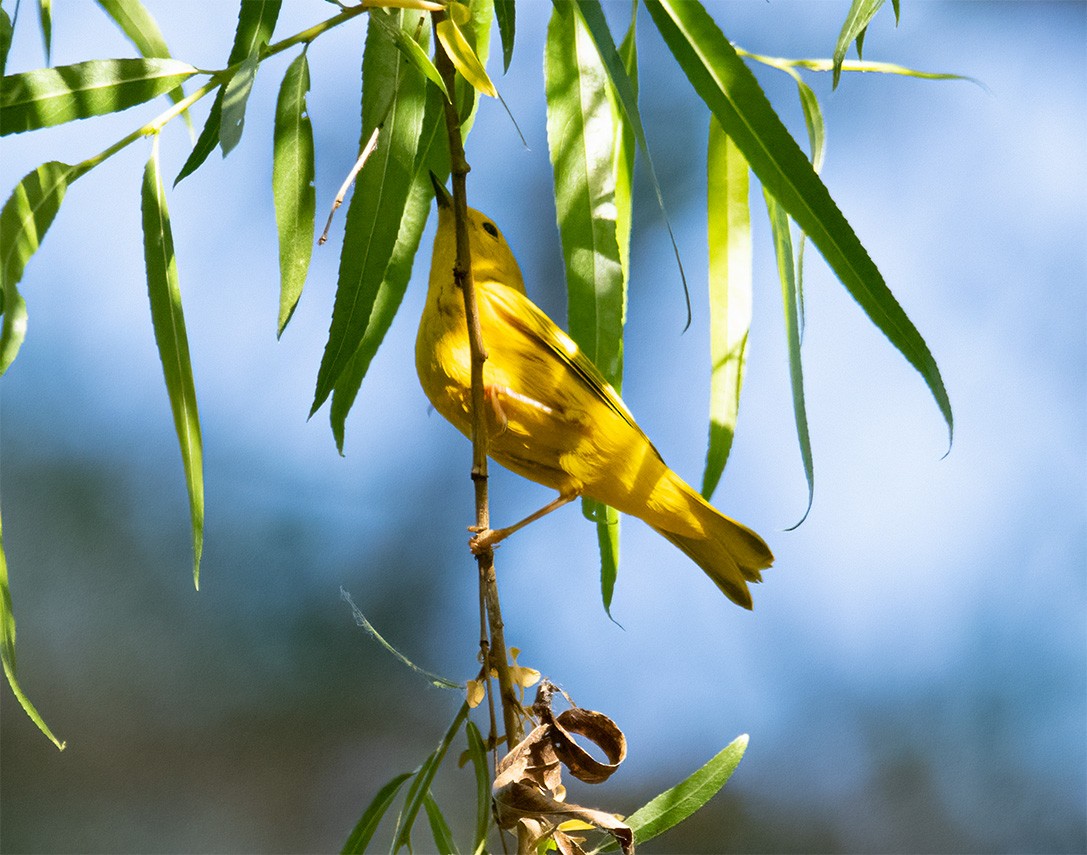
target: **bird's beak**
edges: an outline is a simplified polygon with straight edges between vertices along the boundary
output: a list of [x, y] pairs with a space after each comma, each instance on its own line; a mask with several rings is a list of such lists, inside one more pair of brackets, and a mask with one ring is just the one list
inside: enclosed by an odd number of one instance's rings
[[435, 199], [439, 209], [448, 208], [451, 206], [451, 197], [449, 193], [433, 171], [429, 171], [430, 179], [435, 192]]

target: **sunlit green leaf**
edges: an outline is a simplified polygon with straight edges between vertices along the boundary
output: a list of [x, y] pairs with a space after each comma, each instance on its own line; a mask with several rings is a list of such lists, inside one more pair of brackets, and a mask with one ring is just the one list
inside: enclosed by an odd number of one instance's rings
[[[632, 132], [621, 109], [609, 99], [610, 85], [600, 54], [582, 19], [566, 3], [553, 6], [545, 53], [545, 83], [549, 150], [553, 168], [556, 209], [566, 271], [569, 333], [617, 390], [621, 390], [626, 294], [626, 277], [618, 237], [617, 183], [619, 169], [623, 169], [625, 237], [629, 241], [629, 191], [633, 152], [624, 149], [624, 132]], [[609, 611], [617, 572], [619, 545], [619, 518], [616, 511], [592, 499], [583, 500], [584, 515], [597, 523], [601, 557], [601, 578], [605, 609]]]
[[314, 147], [312, 126], [307, 113], [306, 96], [310, 86], [309, 69], [304, 50], [289, 66], [282, 82], [277, 100], [274, 135], [272, 184], [279, 241], [279, 254], [281, 281], [277, 335], [281, 335], [293, 312], [304, 286], [314, 243], [315, 196], [314, 177]]
[[260, 50], [262, 45], [270, 44], [282, 4], [282, 0], [241, 0], [239, 11], [239, 18], [231, 51], [228, 60], [228, 66], [233, 66]]
[[494, 0], [494, 8], [499, 30], [503, 54], [503, 68], [504, 72], [508, 71], [513, 55], [515, 36], [515, 0]]
[[[242, 62], [259, 51], [261, 46], [270, 42], [282, 4], [281, 0], [244, 0], [240, 4], [238, 22], [227, 66], [231, 67]], [[174, 181], [174, 186], [201, 166], [211, 152], [219, 145], [224, 96], [224, 88], [219, 88], [204, 127], [188, 158]]]
[[[663, 196], [649, 150], [637, 102], [637, 90], [615, 45], [602, 8], [598, 0], [575, 0], [578, 13], [588, 29], [596, 46], [613, 88], [613, 92], [632, 131], [635, 139], [645, 159], [645, 163], [672, 245], [684, 291], [688, 325], [690, 322], [690, 304], [688, 291], [679, 251], [665, 207]], [[562, 0], [552, 0], [557, 5], [561, 5]]]
[[876, 13], [883, 4], [884, 0], [853, 0], [839, 35], [833, 57], [833, 88], [837, 86], [840, 78], [841, 68], [850, 44], [857, 40], [857, 52], [860, 59], [863, 48], [863, 36], [868, 25]]
[[4, 77], [0, 86], [0, 136], [58, 125], [70, 121], [124, 110], [167, 92], [197, 72], [195, 68], [176, 59], [134, 59], [94, 60], [67, 66], [40, 69]]
[[829, 265], [869, 317], [924, 378], [947, 424], [950, 439], [953, 429], [951, 406], [940, 373], [926, 343], [891, 293], [878, 270], [807, 159], [779, 119], [753, 76], [702, 5], [674, 0], [645, 0], [646, 6], [688, 79], [736, 144], [759, 179], [820, 250]]
[[458, 850], [447, 822], [432, 795], [428, 790], [424, 798], [424, 806], [435, 843], [438, 852], [445, 854], [458, 855]]
[[491, 785], [486, 748], [478, 728], [471, 720], [467, 720], [465, 726], [468, 748], [467, 754], [473, 765], [476, 784], [476, 802], [477, 806], [476, 825], [473, 841], [473, 851], [477, 852], [481, 851], [489, 830], [491, 811]]
[[220, 123], [220, 143], [224, 157], [238, 145], [243, 132], [246, 107], [260, 62], [259, 52], [254, 52], [247, 57], [224, 87]]
[[[747, 748], [749, 738], [746, 734], [738, 737], [688, 778], [656, 797], [626, 818], [625, 822], [631, 827], [639, 846], [659, 835], [691, 816], [719, 792], [735, 771]], [[602, 849], [609, 850], [617, 848], [612, 841]]]
[[11, 45], [13, 34], [12, 22], [5, 9], [0, 8], [0, 78], [6, 73], [6, 64]]
[[211, 152], [218, 146], [221, 123], [222, 107], [224, 90], [220, 88], [214, 99], [204, 126], [193, 148], [174, 181], [174, 186], [201, 166]]
[[414, 773], [400, 773], [381, 788], [363, 813], [344, 845], [342, 851], [343, 855], [364, 855], [370, 842], [381, 820], [391, 805], [401, 787]]
[[790, 222], [784, 210], [764, 187], [764, 193], [772, 231], [777, 265], [782, 288], [787, 346], [795, 423], [808, 487], [808, 502], [803, 516], [792, 528], [799, 526], [804, 520], [811, 508], [813, 499], [813, 465], [804, 394], [798, 314], [798, 303]]
[[44, 735], [52, 741], [61, 751], [66, 747], [52, 732], [25, 693], [17, 679], [15, 645], [16, 630], [8, 577], [7, 565], [3, 542], [2, 528], [0, 528], [0, 658], [7, 681], [13, 693], [26, 713]]
[[727, 137], [715, 118], [710, 117], [707, 168], [707, 191], [711, 376], [710, 389], [710, 420], [707, 456], [701, 494], [709, 501], [716, 488], [726, 465], [734, 438], [746, 362], [746, 351], [751, 319], [752, 285], [752, 248], [749, 195], [749, 166], [735, 143]]
[[338, 450], [343, 455], [345, 438], [345, 422], [373, 358], [376, 354], [400, 306], [407, 287], [414, 260], [430, 210], [433, 191], [430, 187], [429, 177], [424, 172], [417, 175], [405, 207], [399, 230], [384, 277], [381, 283], [361, 342], [334, 386], [330, 415], [331, 424]]
[[497, 98], [498, 93], [483, 64], [453, 18], [445, 18], [434, 27], [437, 37], [459, 73], [478, 91]]
[[[126, 35], [143, 57], [170, 57], [171, 53], [154, 18], [139, 0], [97, 0], [98, 4]], [[176, 104], [185, 96], [181, 87], [177, 87], [167, 94]], [[188, 111], [184, 113], [186, 122], [190, 121]]]
[[25, 266], [39, 247], [60, 206], [69, 185], [84, 173], [85, 169], [51, 160], [27, 174], [14, 189], [0, 213], [0, 295], [4, 316], [0, 339], [0, 376], [4, 373], [14, 359], [25, 336], [27, 319], [25, 303], [16, 286], [21, 281]]
[[[385, 29], [403, 55], [423, 74], [437, 86], [446, 98], [450, 97], [444, 81], [430, 57], [420, 44], [413, 36], [401, 28], [397, 20], [391, 15], [374, 15], [371, 20]], [[419, 36], [425, 41], [430, 29], [423, 27], [418, 27]]]
[[38, 0], [39, 19], [44, 49], [45, 62], [47, 66], [51, 64], [52, 22], [52, 4], [51, 0]]
[[[863, 73], [878, 73], [912, 77], [920, 79], [945, 80], [961, 80], [973, 83], [983, 89], [987, 89], [984, 83], [978, 79], [960, 74], [924, 71], [886, 62], [851, 60], [844, 60], [840, 67], [842, 72]], [[783, 70], [800, 68], [818, 72], [831, 72], [835, 67], [832, 58], [805, 58], [797, 59], [768, 56], [747, 51], [737, 47], [736, 52], [741, 56], [749, 58], [766, 65]]]
[[152, 322], [180, 447], [188, 491], [193, 534], [194, 582], [198, 588], [203, 541], [204, 505], [202, 445], [198, 411], [179, 285], [177, 266], [167, 205], [161, 178], [156, 136], [151, 157], [145, 169], [142, 191], [142, 213], [145, 255]]
[[[347, 210], [344, 245], [329, 337], [320, 365], [311, 415], [323, 404], [361, 344], [396, 243], [404, 209], [415, 175], [416, 157], [420, 147], [426, 99], [426, 80], [416, 69], [402, 61], [397, 47], [381, 26], [370, 23], [363, 62], [362, 135], [360, 150], [377, 126], [381, 126], [379, 146], [360, 174]], [[404, 29], [413, 32], [419, 12], [402, 12]], [[388, 13], [373, 11], [371, 17]]]

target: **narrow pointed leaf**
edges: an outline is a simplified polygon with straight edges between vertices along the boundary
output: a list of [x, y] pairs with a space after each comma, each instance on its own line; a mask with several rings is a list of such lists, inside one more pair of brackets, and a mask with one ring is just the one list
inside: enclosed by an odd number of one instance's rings
[[[626, 822], [632, 829], [639, 846], [668, 830], [689, 817], [702, 807], [723, 788], [736, 769], [746, 750], [749, 740], [746, 734], [738, 737], [688, 778], [653, 799], [626, 818]], [[616, 848], [613, 842], [602, 848], [608, 850]]]
[[281, 281], [277, 336], [281, 335], [293, 312], [303, 289], [311, 258], [314, 240], [315, 200], [314, 173], [314, 146], [312, 126], [307, 113], [306, 97], [310, 84], [307, 56], [304, 50], [289, 66], [282, 82], [277, 100], [274, 135], [272, 184], [279, 241], [279, 254]]
[[[282, 5], [281, 0], [244, 0], [240, 4], [238, 22], [227, 66], [234, 66], [259, 51], [261, 45], [269, 43]], [[220, 88], [216, 95], [207, 120], [188, 158], [174, 181], [174, 186], [201, 166], [208, 156], [220, 143], [224, 94], [224, 88]]]
[[459, 73], [478, 91], [496, 98], [498, 93], [483, 64], [453, 18], [445, 18], [436, 25], [435, 30], [437, 37]]
[[384, 785], [375, 796], [362, 815], [346, 841], [342, 850], [343, 855], [364, 855], [370, 842], [381, 820], [391, 805], [401, 787], [414, 773], [400, 773]]
[[444, 817], [432, 794], [428, 791], [424, 798], [424, 806], [435, 843], [438, 852], [451, 855], [460, 855], [447, 822]]
[[494, 10], [498, 25], [502, 47], [503, 57], [503, 72], [508, 71], [513, 55], [515, 36], [515, 0], [494, 0]]
[[260, 50], [261, 46], [270, 43], [282, 4], [282, 0], [241, 0], [238, 23], [227, 66], [233, 66]]
[[13, 33], [13, 29], [11, 20], [6, 11], [0, 7], [0, 77], [6, 74], [6, 64], [12, 41]]
[[51, 0], [38, 0], [39, 19], [44, 49], [45, 62], [47, 66], [51, 64], [52, 20], [52, 5]]
[[937, 365], [924, 340], [891, 293], [878, 270], [807, 159], [775, 113], [752, 74], [702, 5], [674, 0], [645, 0], [647, 9], [695, 89], [736, 144], [759, 179], [811, 240], [866, 314], [923, 377], [946, 422], [950, 441], [953, 429], [951, 406]]
[[4, 316], [0, 337], [0, 376], [4, 373], [13, 361], [25, 337], [27, 320], [26, 307], [17, 287], [22, 278], [25, 266], [39, 247], [60, 206], [69, 185], [85, 172], [82, 168], [51, 160], [27, 174], [15, 188], [0, 213], [0, 294]]
[[220, 143], [224, 158], [240, 141], [244, 127], [244, 120], [247, 103], [260, 62], [259, 52], [254, 52], [245, 58], [237, 71], [224, 86], [220, 124]]
[[[841, 71], [855, 73], [879, 73], [913, 77], [921, 79], [946, 80], [961, 80], [970, 82], [988, 91], [984, 83], [978, 79], [960, 74], [924, 71], [886, 62], [851, 60], [842, 61]], [[834, 68], [834, 61], [829, 58], [805, 58], [797, 59], [768, 56], [750, 52], [737, 47], [736, 54], [782, 70], [801, 68], [818, 72], [831, 72]]]
[[401, 28], [393, 16], [378, 15], [371, 19], [376, 23], [383, 27], [387, 33], [391, 37], [402, 54], [406, 58], [425, 76], [436, 85], [446, 98], [450, 98], [446, 88], [445, 83], [429, 55], [415, 39]]
[[220, 131], [224, 90], [220, 88], [214, 99], [204, 126], [191, 152], [173, 182], [173, 187], [201, 166], [209, 155], [219, 144], [219, 137]]
[[751, 319], [752, 287], [752, 246], [749, 197], [749, 167], [741, 152], [711, 115], [710, 122], [707, 164], [707, 201], [708, 223], [710, 343], [711, 363], [709, 440], [701, 495], [710, 500], [727, 463], [735, 432], [746, 362], [746, 351]]
[[145, 255], [152, 322], [182, 457], [189, 498], [193, 534], [194, 582], [198, 588], [203, 541], [204, 505], [202, 445], [198, 411], [169, 217], [159, 166], [157, 138], [145, 170], [142, 191], [142, 211]]
[[892, 5], [895, 17], [896, 22], [896, 26], [900, 23], [900, 0], [892, 0]]
[[425, 172], [417, 175], [410, 194], [384, 277], [381, 283], [362, 339], [355, 353], [335, 383], [330, 411], [331, 424], [338, 451], [344, 454], [345, 422], [373, 358], [376, 354], [400, 306], [407, 287], [416, 253], [431, 207], [432, 192]]
[[[394, 42], [379, 25], [369, 24], [363, 63], [362, 134], [361, 149], [377, 125], [382, 125], [379, 145], [360, 174], [348, 208], [338, 282], [329, 337], [320, 365], [311, 416], [323, 404], [361, 344], [398, 236], [400, 223], [415, 174], [414, 168], [421, 141], [427, 89], [425, 78], [409, 64], [403, 62]], [[404, 30], [414, 32], [420, 12], [402, 12]], [[388, 14], [374, 10], [370, 16]]]
[[806, 510], [800, 520], [789, 529], [795, 528], [802, 523], [810, 511], [813, 499], [813, 466], [804, 395], [799, 324], [797, 308], [798, 304], [790, 223], [786, 213], [769, 192], [763, 189], [772, 231], [784, 307], [786, 336], [795, 422], [808, 489], [808, 500]]
[[[545, 54], [548, 141], [554, 176], [557, 219], [561, 237], [567, 280], [569, 333], [617, 390], [621, 390], [626, 295], [625, 250], [620, 251], [617, 196], [618, 172], [623, 168], [625, 238], [629, 241], [630, 173], [634, 153], [624, 150], [624, 133], [628, 128], [622, 112], [609, 98], [610, 84], [599, 53], [583, 21], [568, 4], [555, 4], [549, 24]], [[609, 612], [617, 574], [619, 543], [619, 520], [617, 512], [594, 500], [583, 500], [583, 513], [597, 524], [600, 549], [602, 590], [605, 608]]]
[[863, 35], [869, 23], [882, 5], [885, 0], [853, 0], [839, 35], [833, 57], [833, 88], [837, 87], [840, 77], [842, 65], [850, 44], [857, 40], [858, 57], [860, 57], [863, 47]]
[[[645, 163], [670, 239], [684, 291], [688, 326], [691, 320], [691, 311], [689, 294], [677, 243], [665, 208], [663, 196], [650, 153], [638, 106], [637, 91], [616, 48], [602, 8], [598, 0], [575, 0], [578, 13], [593, 38], [617, 100], [645, 159]], [[552, 0], [558, 6], [564, 0]]]
[[468, 756], [473, 765], [476, 784], [476, 801], [477, 807], [476, 824], [473, 841], [473, 852], [480, 852], [486, 840], [489, 828], [491, 813], [491, 787], [486, 748], [478, 727], [470, 719], [464, 724], [468, 745]]
[[[159, 27], [151, 14], [139, 0], [97, 0], [98, 4], [125, 34], [143, 57], [169, 58], [171, 54]], [[184, 92], [180, 86], [167, 93], [171, 100], [177, 103], [184, 98]], [[191, 128], [191, 120], [187, 110], [184, 115]]]
[[40, 69], [4, 77], [0, 89], [0, 136], [58, 125], [74, 120], [124, 110], [170, 91], [182, 81], [197, 73], [197, 68], [170, 58], [93, 60], [68, 66]]
[[411, 834], [415, 820], [433, 781], [453, 739], [468, 717], [469, 707], [466, 701], [461, 706], [451, 725], [435, 750], [419, 768], [405, 798], [405, 804], [399, 819], [398, 830], [393, 843], [393, 851], [399, 850], [403, 845], [411, 849]]
[[7, 681], [13, 693], [26, 713], [44, 735], [54, 743], [58, 749], [64, 750], [65, 746], [52, 732], [25, 693], [18, 681], [16, 674], [15, 638], [16, 630], [9, 584], [7, 564], [3, 544], [2, 528], [0, 528], [0, 658]]

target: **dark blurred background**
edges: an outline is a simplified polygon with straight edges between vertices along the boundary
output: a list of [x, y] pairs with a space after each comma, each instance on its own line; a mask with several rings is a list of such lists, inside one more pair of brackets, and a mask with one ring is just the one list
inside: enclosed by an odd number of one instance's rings
[[[690, 562], [636, 520], [624, 522], [624, 561], [610, 622], [600, 604], [594, 529], [569, 508], [504, 544], [498, 558], [509, 642], [583, 706], [606, 711], [626, 730], [632, 755], [608, 785], [570, 795], [625, 814], [692, 771], [741, 732], [751, 734], [750, 749], [727, 789], [692, 821], [646, 848], [662, 852], [1083, 852], [1087, 847], [1087, 665], [1085, 653], [1087, 285], [1087, 7], [1082, 3], [903, 3], [899, 28], [886, 8], [868, 32], [865, 58], [972, 75], [988, 86], [852, 74], [832, 94], [828, 76], [808, 76], [823, 101], [829, 133], [825, 181], [939, 361], [956, 413], [954, 448], [920, 378], [869, 323], [812, 250], [807, 257], [805, 367], [816, 482], [814, 509], [795, 532], [807, 498], [792, 420], [779, 291], [759, 194], [754, 193], [756, 304], [737, 445], [715, 503], [763, 533], [778, 556], [748, 615], [722, 599]], [[169, 194], [206, 448], [207, 532], [200, 593], [192, 589], [187, 498], [147, 310], [139, 219], [139, 175], [149, 147], [139, 143], [75, 184], [22, 286], [31, 317], [26, 345], [2, 385], [2, 502], [23, 685], [68, 749], [60, 754], [31, 725], [5, 685], [0, 691], [0, 849], [6, 852], [313, 852], [337, 850], [376, 789], [433, 749], [461, 701], [410, 674], [354, 625], [341, 585], [385, 636], [424, 667], [463, 680], [477, 668], [474, 566], [464, 548], [472, 508], [468, 444], [428, 408], [413, 373], [413, 342], [429, 258], [430, 229], [404, 306], [363, 387], [339, 458], [323, 412], [306, 421], [336, 283], [337, 239], [316, 250], [307, 291], [282, 341], [275, 342], [278, 270], [270, 187], [272, 107], [287, 55], [261, 66], [240, 147], [224, 162], [218, 155]], [[704, 114], [642, 12], [642, 112], [695, 303], [691, 330], [662, 218], [644, 178], [636, 201], [625, 398], [672, 467], [697, 484], [705, 452], [708, 375], [705, 284]], [[558, 319], [566, 315], [547, 157], [540, 50], [549, 6], [520, 2], [515, 64], [498, 83], [529, 144], [524, 149], [500, 105], [485, 102], [469, 144], [471, 202], [497, 219], [519, 255], [531, 295]], [[310, 111], [317, 136], [319, 220], [357, 153], [360, 21], [313, 45]], [[747, 49], [780, 56], [829, 56], [849, 3], [709, 3], [728, 36]], [[1, 142], [3, 194], [42, 160], [86, 158], [163, 108], [154, 106]], [[149, 2], [176, 56], [204, 68], [220, 67], [230, 48], [235, 4]], [[54, 2], [54, 64], [133, 53], [94, 3]], [[547, 500], [546, 491], [497, 471], [491, 488], [495, 519], [514, 520]], [[450, 769], [434, 792], [458, 829], [470, 827], [470, 776]], [[17, 71], [43, 64], [32, 4], [23, 3], [8, 68]], [[784, 74], [756, 69], [773, 102], [803, 139], [795, 87]], [[276, 31], [281, 38], [333, 13], [325, 2], [288, 0]], [[162, 140], [167, 176], [188, 156], [188, 133], [175, 121]], [[617, 32], [630, 4], [607, 4]]]

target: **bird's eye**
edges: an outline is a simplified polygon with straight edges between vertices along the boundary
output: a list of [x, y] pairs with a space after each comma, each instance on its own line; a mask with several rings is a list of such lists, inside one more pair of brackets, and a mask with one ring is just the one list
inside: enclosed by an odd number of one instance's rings
[[483, 229], [489, 234], [493, 237], [498, 238], [498, 233], [497, 229], [494, 224], [486, 220], [483, 224]]

